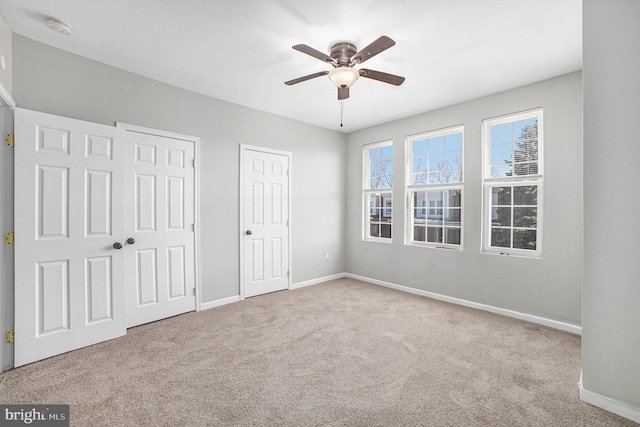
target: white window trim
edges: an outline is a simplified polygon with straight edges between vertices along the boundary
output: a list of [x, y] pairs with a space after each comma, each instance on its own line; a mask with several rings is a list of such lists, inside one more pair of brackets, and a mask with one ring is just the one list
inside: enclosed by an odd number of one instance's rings
[[[464, 151], [465, 141], [464, 124], [447, 127], [420, 133], [407, 136], [405, 139], [405, 180], [406, 184], [405, 191], [405, 219], [404, 244], [408, 246], [422, 247], [436, 249], [457, 250], [462, 251], [464, 248], [465, 201], [464, 180], [465, 172]], [[440, 243], [415, 241], [412, 239], [413, 235], [413, 220], [412, 201], [413, 193], [420, 191], [444, 191], [447, 190], [460, 190], [462, 195], [461, 206], [461, 210], [460, 245]], [[431, 138], [448, 135], [454, 133], [462, 133], [462, 154], [463, 164], [461, 177], [461, 181], [455, 183], [425, 184], [411, 185], [413, 154], [413, 142], [420, 139]]]
[[[505, 255], [538, 259], [542, 259], [544, 206], [543, 202], [544, 186], [544, 139], [543, 108], [539, 108], [483, 120], [482, 139], [483, 153], [482, 166], [483, 180], [481, 252], [486, 254]], [[513, 186], [538, 185], [537, 196], [536, 250], [519, 249], [494, 247], [490, 245], [491, 233], [491, 188], [501, 186]], [[538, 174], [522, 176], [495, 178], [489, 176], [488, 160], [490, 162], [490, 130], [491, 126], [525, 119], [538, 117]]]
[[[370, 151], [373, 149], [389, 146], [393, 147], [394, 140], [386, 140], [363, 145], [362, 156], [363, 156], [362, 183], [362, 212], [361, 216], [362, 226], [362, 241], [392, 244], [394, 232], [394, 212], [395, 208], [393, 202], [393, 188], [375, 189], [370, 189]], [[382, 195], [387, 193], [392, 197], [391, 217], [391, 237], [387, 238], [370, 236], [369, 234], [370, 220], [368, 200], [370, 195]]]

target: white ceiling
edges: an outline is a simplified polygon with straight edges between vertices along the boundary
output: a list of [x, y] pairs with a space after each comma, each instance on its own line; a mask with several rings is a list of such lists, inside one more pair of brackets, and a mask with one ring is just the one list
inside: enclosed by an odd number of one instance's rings
[[[0, 12], [13, 32], [61, 49], [157, 80], [212, 97], [331, 129], [348, 132], [582, 69], [581, 0], [315, 0], [0, 0]], [[301, 42], [326, 53], [336, 41], [351, 41], [360, 49], [381, 36], [387, 35], [396, 41], [396, 45], [368, 61], [362, 67], [405, 76], [405, 82], [400, 88], [361, 77], [351, 89], [351, 96], [344, 104], [344, 127], [340, 128], [340, 103], [337, 99], [337, 90], [325, 76], [292, 86], [285, 86], [283, 81], [332, 68], [328, 64], [290, 48]], [[48, 29], [43, 22], [47, 15], [66, 21], [73, 29], [71, 36], [63, 36]]]

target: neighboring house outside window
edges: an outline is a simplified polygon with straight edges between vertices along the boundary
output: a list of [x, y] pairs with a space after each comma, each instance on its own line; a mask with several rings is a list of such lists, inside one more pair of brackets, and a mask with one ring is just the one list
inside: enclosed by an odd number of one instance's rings
[[365, 240], [391, 242], [392, 234], [393, 210], [392, 192], [393, 184], [393, 141], [386, 141], [363, 146], [363, 168], [364, 172], [363, 181], [364, 217], [364, 228], [363, 235]]
[[489, 253], [496, 253], [534, 257], [541, 257], [542, 217], [542, 186], [543, 182], [542, 151], [543, 146], [542, 109], [484, 120], [483, 124], [484, 178], [483, 251]]
[[413, 245], [462, 249], [462, 204], [463, 182], [463, 126], [457, 126], [411, 136], [406, 139], [407, 167], [407, 195], [410, 208], [407, 214], [406, 242]]

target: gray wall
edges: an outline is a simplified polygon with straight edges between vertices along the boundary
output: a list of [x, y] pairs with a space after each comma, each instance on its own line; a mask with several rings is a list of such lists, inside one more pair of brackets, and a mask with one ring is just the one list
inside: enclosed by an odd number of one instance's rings
[[0, 84], [6, 89], [9, 94], [12, 94], [12, 40], [13, 34], [1, 15], [0, 16], [0, 54], [4, 55], [6, 63], [6, 69], [4, 70], [0, 69]]
[[612, 2], [597, 0], [585, 0], [583, 4], [584, 90], [584, 274], [583, 299], [583, 386], [586, 390], [626, 404], [640, 412], [640, 250], [638, 246], [640, 231], [638, 192], [640, 149], [640, 54], [639, 50], [640, 30], [637, 21], [640, 16], [640, 3], [636, 0], [619, 0]]
[[[244, 143], [293, 152], [293, 211], [292, 222], [293, 244], [293, 279], [296, 283], [345, 272], [345, 177], [346, 165], [345, 138], [342, 134], [203, 96], [155, 81], [59, 50], [14, 34], [13, 41], [13, 95], [19, 107], [99, 123], [111, 125], [118, 121], [201, 137], [201, 208], [200, 213], [202, 292], [203, 302], [239, 295], [239, 144]], [[324, 260], [324, 252], [330, 252], [330, 261]]]
[[[577, 325], [581, 322], [582, 181], [581, 96], [581, 72], [576, 72], [549, 80], [348, 134], [347, 199], [347, 248], [348, 253], [347, 272], [410, 287]], [[530, 109], [544, 107], [544, 217], [542, 260], [481, 253], [482, 153], [482, 119]], [[405, 196], [404, 189], [404, 138], [408, 135], [464, 123], [464, 234], [464, 251], [405, 246], [403, 237]], [[363, 212], [361, 191], [362, 173], [362, 145], [386, 139], [394, 140], [394, 230], [392, 245], [363, 241], [361, 237]]]

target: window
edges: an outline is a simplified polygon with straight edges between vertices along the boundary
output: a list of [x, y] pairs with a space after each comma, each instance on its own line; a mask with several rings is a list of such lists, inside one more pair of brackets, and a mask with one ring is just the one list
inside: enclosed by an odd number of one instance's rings
[[542, 109], [526, 112], [484, 121], [484, 204], [485, 208], [483, 250], [487, 252], [527, 256], [541, 256], [541, 211], [543, 171], [542, 166]]
[[364, 240], [390, 241], [392, 236], [393, 205], [392, 198], [393, 176], [393, 141], [387, 141], [364, 146], [363, 151], [364, 174], [363, 191], [365, 214]]
[[409, 202], [407, 240], [409, 244], [447, 248], [462, 248], [462, 193], [463, 171], [463, 128], [459, 126], [407, 137], [408, 184], [407, 193]]

